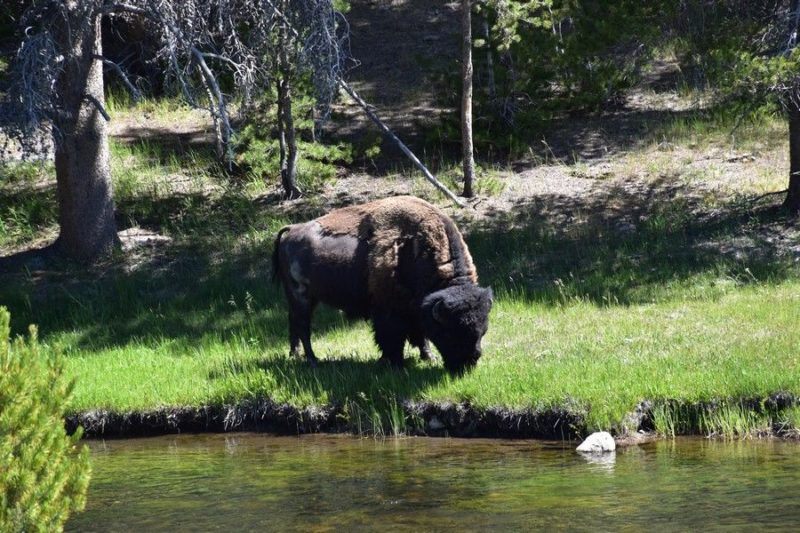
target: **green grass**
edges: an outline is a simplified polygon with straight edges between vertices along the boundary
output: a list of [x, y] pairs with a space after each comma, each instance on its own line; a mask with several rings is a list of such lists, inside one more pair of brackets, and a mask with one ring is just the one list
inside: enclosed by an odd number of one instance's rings
[[127, 115], [146, 116], [151, 117], [151, 123], [159, 117], [163, 117], [170, 121], [183, 121], [192, 117], [194, 111], [186, 101], [179, 96], [156, 98], [143, 98], [136, 103], [130, 92], [124, 88], [118, 88], [106, 92], [105, 98], [106, 110], [116, 118], [121, 119]]
[[[73, 410], [100, 408], [123, 410], [233, 402], [263, 397], [300, 406], [339, 403], [355, 431], [391, 434], [404, 431], [402, 400], [468, 402], [479, 407], [503, 406], [517, 409], [567, 407], [586, 413], [590, 429], [612, 428], [643, 399], [656, 401], [656, 427], [666, 435], [688, 431], [740, 436], [757, 433], [766, 421], [736, 407], [738, 398], [764, 398], [777, 390], [800, 394], [800, 263], [775, 246], [772, 229], [787, 223], [777, 211], [714, 198], [712, 217], [693, 198], [685, 175], [644, 168], [643, 184], [654, 178], [675, 186], [669, 189], [650, 188], [646, 195], [621, 192], [611, 198], [526, 198], [489, 219], [464, 222], [468, 243], [484, 284], [495, 288], [496, 302], [485, 343], [485, 355], [475, 371], [459, 379], [447, 375], [438, 362], [423, 363], [409, 350], [407, 370], [400, 372], [382, 367], [367, 324], [347, 322], [338, 312], [322, 309], [315, 318], [313, 343], [323, 362], [317, 370], [288, 357], [286, 307], [280, 290], [269, 282], [269, 257], [274, 234], [283, 224], [316, 216], [326, 209], [323, 202], [310, 201], [302, 210], [288, 210], [266, 201], [248, 186], [233, 186], [203, 149], [176, 152], [162, 142], [112, 145], [114, 193], [122, 227], [141, 226], [172, 238], [169, 243], [141, 250], [90, 272], [60, 264], [50, 272], [0, 273], [0, 303], [11, 310], [14, 332], [23, 333], [30, 322], [38, 324], [43, 345], [64, 350], [68, 375], [77, 379]], [[56, 220], [52, 167], [15, 166], [0, 184], [0, 249], [19, 247], [54, 233]], [[725, 409], [703, 414], [673, 407], [715, 400], [729, 401]], [[500, 194], [503, 183], [493, 170], [483, 174], [484, 195]], [[789, 427], [796, 427], [797, 412], [781, 414]], [[747, 241], [742, 253], [729, 252], [728, 244]], [[553, 214], [571, 213], [569, 224]]]
[[[510, 296], [498, 298], [485, 344], [485, 356], [475, 371], [463, 378], [451, 378], [438, 363], [422, 363], [409, 351], [409, 368], [402, 373], [381, 367], [367, 326], [348, 323], [335, 312], [322, 312], [316, 323], [314, 343], [323, 363], [316, 371], [287, 357], [285, 310], [275, 290], [255, 287], [266, 280], [248, 280], [243, 284], [259, 291], [254, 294], [235, 289], [236, 278], [221, 277], [192, 295], [179, 290], [161, 303], [141, 301], [139, 282], [67, 295], [65, 288], [59, 316], [33, 313], [50, 331], [41, 330], [49, 346], [61, 345], [67, 354], [67, 373], [78, 380], [73, 409], [104, 408], [122, 410], [238, 401], [265, 396], [299, 406], [349, 402], [353, 411], [391, 415], [399, 400], [465, 401], [479, 407], [545, 408], [572, 405], [587, 411], [591, 428], [610, 428], [643, 399], [694, 402], [723, 398], [761, 397], [780, 390], [800, 392], [800, 336], [796, 329], [800, 304], [800, 283], [793, 281], [776, 285], [735, 289], [712, 300], [607, 307], [581, 302], [558, 305], [533, 304]], [[706, 421], [699, 426], [720, 433], [732, 418]], [[189, 311], [188, 299], [198, 301], [194, 312]]]

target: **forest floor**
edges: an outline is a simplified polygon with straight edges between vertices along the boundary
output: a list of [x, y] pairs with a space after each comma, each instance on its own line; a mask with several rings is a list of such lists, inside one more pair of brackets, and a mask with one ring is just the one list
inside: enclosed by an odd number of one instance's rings
[[[663, 433], [688, 432], [742, 436], [798, 433], [800, 382], [800, 227], [779, 209], [780, 195], [761, 196], [786, 188], [788, 168], [787, 127], [778, 114], [763, 112], [741, 121], [706, 94], [681, 89], [678, 69], [670, 60], [652, 63], [642, 82], [613, 110], [554, 120], [513, 158], [479, 157], [478, 195], [465, 210], [450, 205], [386, 143], [378, 156], [342, 168], [316, 192], [292, 201], [281, 201], [276, 176], [254, 176], [233, 184], [222, 175], [210, 154], [207, 119], [171, 101], [112, 106], [112, 169], [122, 252], [88, 271], [40, 251], [58, 235], [52, 165], [11, 164], [0, 181], [0, 304], [10, 308], [14, 333], [36, 322], [46, 348], [64, 351], [68, 375], [77, 381], [73, 409], [94, 432], [144, 433], [183, 429], [252, 427], [259, 418], [287, 431], [333, 430], [568, 437], [593, 429], [632, 430], [654, 427]], [[315, 371], [286, 357], [286, 310], [281, 293], [268, 281], [270, 251], [275, 232], [284, 224], [317, 216], [335, 207], [398, 194], [415, 194], [436, 203], [457, 220], [475, 259], [482, 283], [493, 287], [497, 296], [483, 358], [475, 371], [460, 379], [447, 376], [438, 362], [420, 363], [410, 351], [404, 373], [381, 368], [367, 326], [348, 322], [336, 312], [322, 309], [315, 319], [314, 343], [325, 363]], [[350, 74], [355, 87], [448, 185], [459, 188], [459, 168], [445, 144], [425, 148], [451, 109], [436, 102], [443, 70], [457, 60], [456, 4], [431, 5], [420, 0], [356, 1], [350, 15], [353, 55], [363, 60]], [[337, 106], [325, 134], [368, 145], [379, 136], [356, 108], [344, 101]]]

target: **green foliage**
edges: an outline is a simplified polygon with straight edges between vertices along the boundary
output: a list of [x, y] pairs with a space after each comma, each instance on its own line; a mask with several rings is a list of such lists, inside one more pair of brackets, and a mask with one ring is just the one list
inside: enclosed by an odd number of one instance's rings
[[778, 2], [709, 2], [702, 0], [685, 0], [670, 3], [668, 23], [674, 35], [671, 45], [680, 63], [686, 83], [692, 87], [703, 89], [710, 86], [723, 97], [756, 108], [771, 100], [785, 101], [796, 93], [800, 68], [800, 55], [796, 49], [785, 51], [790, 30], [789, 12]]
[[[529, 0], [522, 2], [491, 0], [479, 7], [480, 16], [487, 18], [491, 29], [488, 43], [482, 32], [474, 31], [476, 47], [481, 51], [474, 54], [476, 84], [488, 79], [487, 45], [492, 51], [494, 92], [486, 85], [476, 86], [474, 106], [475, 145], [478, 155], [491, 157], [498, 153], [521, 154], [529, 144], [530, 135], [540, 129], [546, 121], [565, 112], [594, 111], [618, 104], [624, 91], [637, 81], [641, 65], [648, 58], [647, 45], [658, 38], [658, 9], [648, 3], [635, 0], [616, 0], [601, 3], [572, 0]], [[450, 99], [447, 104], [456, 108], [460, 81], [456, 72], [449, 72], [442, 82], [448, 87], [440, 93]], [[460, 138], [457, 117], [453, 116], [438, 132], [440, 139], [455, 140]]]
[[[636, 0], [615, 0], [604, 3], [572, 1], [563, 1], [551, 10], [549, 24], [542, 28], [547, 34], [539, 37], [544, 48], [536, 50], [522, 46], [514, 48], [518, 61], [531, 62], [539, 55], [543, 68], [550, 73], [550, 83], [556, 82], [562, 92], [560, 96], [566, 99], [568, 109], [597, 109], [617, 99], [623, 90], [628, 88], [635, 80], [643, 56], [640, 46], [653, 38], [656, 31], [653, 9]], [[527, 84], [538, 84], [542, 82], [533, 78], [525, 80]]]
[[554, 0], [527, 0], [519, 1], [497, 0], [490, 0], [484, 4], [477, 4], [477, 10], [488, 17], [487, 11], [494, 14], [493, 30], [497, 40], [498, 49], [502, 51], [508, 51], [512, 44], [523, 42], [520, 27], [524, 24], [537, 28], [548, 29], [551, 25], [551, 17], [553, 13]]
[[672, 51], [680, 63], [685, 82], [692, 88], [703, 89], [710, 85], [716, 87], [728, 85], [735, 78], [731, 76], [731, 66], [736, 65], [743, 50], [753, 50], [765, 41], [760, 36], [771, 18], [768, 3], [736, 1], [720, 2], [710, 2], [703, 0], [683, 0], [669, 2], [664, 6], [665, 24], [670, 30]]
[[741, 101], [753, 105], [763, 105], [765, 100], [782, 101], [794, 96], [798, 85], [798, 72], [800, 72], [800, 51], [796, 48], [786, 55], [767, 56], [745, 50], [739, 51], [723, 75], [718, 78], [718, 85], [722, 93]]
[[50, 356], [43, 354], [38, 342], [36, 329], [31, 327], [28, 341], [21, 338], [9, 341], [9, 312], [4, 308], [0, 308], [0, 531], [48, 531], [61, 530], [71, 512], [83, 510], [90, 472], [88, 449], [79, 445], [80, 431], [71, 436], [66, 436], [63, 417], [66, 405], [72, 393], [72, 386], [62, 378], [62, 359], [58, 355]]
[[[295, 126], [297, 133], [298, 162], [297, 169], [297, 182], [300, 189], [306, 192], [316, 192], [337, 176], [337, 165], [353, 163], [353, 147], [346, 143], [326, 144], [310, 140], [314, 124], [312, 118], [313, 100], [307, 96], [294, 98], [293, 106], [296, 117]], [[271, 101], [273, 95], [267, 95], [265, 102], [260, 105], [256, 112], [251, 113], [249, 122], [236, 137], [237, 151], [236, 162], [247, 174], [251, 182], [280, 183], [280, 149], [276, 131], [277, 125], [275, 107]]]
[[334, 0], [333, 3], [334, 9], [340, 13], [344, 14], [350, 11], [351, 6], [349, 0]]

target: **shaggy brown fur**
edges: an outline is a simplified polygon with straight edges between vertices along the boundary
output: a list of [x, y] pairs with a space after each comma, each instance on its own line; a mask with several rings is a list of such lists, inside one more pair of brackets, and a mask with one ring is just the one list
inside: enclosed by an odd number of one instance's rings
[[[310, 346], [310, 317], [317, 302], [323, 302], [345, 311], [348, 315], [372, 319], [376, 338], [385, 358], [394, 364], [402, 365], [402, 346], [406, 340], [419, 347], [424, 358], [428, 353], [426, 338], [434, 338], [439, 331], [427, 331], [434, 327], [434, 308], [440, 320], [461, 319], [460, 326], [454, 322], [447, 333], [470, 340], [473, 344], [452, 349], [463, 352], [466, 363], [477, 361], [491, 301], [491, 291], [477, 287], [477, 274], [466, 244], [451, 219], [434, 206], [418, 198], [404, 196], [390, 198], [334, 211], [313, 221], [285, 227], [278, 233], [273, 260], [275, 274], [283, 283], [290, 305], [290, 346], [294, 354], [301, 340], [310, 363], [316, 361]], [[455, 329], [469, 324], [472, 329], [457, 336]], [[451, 308], [461, 316], [449, 317], [446, 312]], [[436, 306], [437, 301], [447, 305]]]
[[[462, 277], [472, 283], [478, 283], [478, 278], [471, 256], [461, 235], [447, 216], [433, 205], [419, 198], [408, 196], [399, 196], [336, 210], [316, 220], [324, 234], [332, 236], [348, 235], [368, 242], [367, 273], [368, 279], [367, 284], [371, 303], [391, 306], [396, 296], [407, 296], [407, 288], [399, 284], [398, 276], [400, 272], [400, 250], [411, 245], [410, 255], [414, 262], [425, 262], [430, 269], [430, 285], [445, 286], [456, 277]], [[448, 232], [447, 225], [453, 227]]]

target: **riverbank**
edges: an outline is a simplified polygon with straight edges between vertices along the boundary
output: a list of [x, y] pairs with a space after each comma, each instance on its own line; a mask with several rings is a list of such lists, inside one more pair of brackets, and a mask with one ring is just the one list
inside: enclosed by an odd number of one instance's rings
[[[98, 410], [69, 415], [66, 420], [67, 431], [74, 432], [80, 425], [86, 438], [126, 438], [188, 433], [266, 432], [285, 435], [324, 433], [346, 433], [376, 437], [403, 436], [567, 440], [579, 440], [590, 434], [585, 413], [555, 409], [542, 411], [495, 408], [480, 409], [467, 404], [420, 402], [403, 402], [394, 414], [393, 427], [385, 428], [374, 418], [353, 419], [346, 405], [333, 405], [304, 408], [262, 400], [227, 406], [203, 406], [195, 408], [165, 408], [147, 411], [120, 413]], [[635, 445], [661, 438], [699, 434], [714, 438], [779, 438], [797, 440], [800, 436], [794, 411], [799, 399], [793, 394], [782, 392], [763, 398], [686, 403], [677, 401], [643, 401], [611, 429], [619, 446]]]
[[[401, 434], [414, 420], [406, 405], [469, 405], [473, 409], [464, 420], [481, 419], [494, 412], [511, 413], [512, 426], [530, 414], [567, 413], [556, 435], [614, 428], [644, 400], [678, 406], [720, 399], [767, 399], [782, 390], [793, 399], [799, 389], [797, 316], [800, 286], [796, 280], [767, 285], [721, 287], [710, 297], [647, 304], [602, 306], [588, 301], [568, 301], [562, 304], [538, 303], [499, 292], [485, 343], [484, 357], [473, 371], [462, 377], [451, 377], [437, 360], [423, 363], [409, 348], [406, 368], [400, 371], [380, 365], [367, 324], [348, 322], [336, 312], [322, 309], [315, 324], [315, 345], [322, 362], [316, 369], [286, 355], [286, 318], [283, 300], [274, 287], [257, 293], [254, 280], [250, 303], [236, 303], [246, 309], [233, 309], [234, 296], [213, 298], [187, 281], [186, 291], [158, 304], [136, 305], [138, 282], [122, 289], [93, 284], [92, 301], [78, 299], [77, 291], [67, 284], [67, 292], [80, 303], [67, 304], [65, 295], [54, 295], [63, 303], [42, 308], [69, 310], [65, 315], [42, 314], [42, 338], [47, 348], [64, 351], [67, 375], [76, 381], [72, 411], [147, 412], [179, 412], [185, 408], [203, 410], [202, 406], [217, 406], [214, 418], [230, 419], [221, 406], [242, 406], [268, 398], [271, 411], [286, 409], [288, 425], [305, 418], [295, 413], [325, 413], [319, 428], [346, 427], [358, 433]], [[679, 409], [661, 411], [654, 427], [667, 435], [706, 427]], [[760, 432], [775, 423], [731, 410], [719, 421], [739, 416], [734, 433]], [[218, 303], [210, 310], [189, 297]], [[100, 322], [94, 318], [98, 312], [119, 318]], [[223, 276], [231, 286], [241, 282], [241, 277]], [[67, 328], [56, 336], [56, 319]], [[241, 419], [258, 418], [256, 410]], [[123, 311], [135, 314], [123, 322]], [[794, 401], [780, 405], [790, 409]]]
[[[123, 428], [154, 423], [165, 432], [204, 429], [199, 420], [212, 417], [215, 430], [224, 429], [229, 406], [270, 405], [289, 414], [271, 424], [296, 432], [297, 426], [378, 434], [413, 433], [419, 429], [406, 405], [450, 405], [470, 415], [445, 427], [448, 434], [470, 434], [466, 429], [474, 420], [483, 435], [573, 437], [592, 430], [613, 429], [644, 400], [668, 407], [653, 411], [654, 429], [664, 434], [695, 433], [750, 436], [797, 428], [794, 400], [777, 414], [736, 406], [757, 405], [777, 394], [800, 395], [800, 244], [797, 223], [755, 192], [775, 177], [770, 173], [751, 183], [750, 198], [730, 194], [714, 177], [734, 178], [722, 173], [662, 175], [667, 159], [639, 177], [624, 170], [634, 156], [613, 159], [601, 168], [546, 164], [500, 177], [502, 192], [481, 197], [477, 208], [459, 212], [432, 194], [413, 176], [341, 178], [318, 196], [283, 203], [272, 193], [226, 188], [201, 171], [197, 159], [191, 175], [178, 180], [179, 163], [162, 162], [150, 152], [117, 144], [113, 150], [123, 251], [106, 263], [85, 270], [34, 250], [54, 230], [53, 181], [46, 166], [2, 185], [7, 206], [48, 222], [24, 240], [26, 251], [0, 260], [0, 303], [10, 308], [15, 334], [37, 323], [45, 348], [64, 352], [67, 375], [76, 381], [72, 412], [116, 412], [91, 427]], [[474, 372], [455, 380], [435, 360], [426, 364], [409, 348], [404, 372], [382, 367], [367, 324], [350, 322], [337, 312], [321, 308], [313, 321], [314, 344], [322, 363], [317, 370], [287, 356], [287, 312], [282, 292], [269, 282], [269, 256], [275, 233], [283, 224], [316, 216], [334, 207], [385, 194], [424, 193], [458, 219], [484, 285], [493, 287], [496, 298], [482, 358]], [[681, 406], [727, 404], [713, 416]], [[731, 162], [742, 176], [751, 171], [750, 162]], [[321, 423], [303, 413], [329, 412]], [[257, 420], [258, 407], [244, 418]], [[537, 428], [553, 423], [550, 433]]]
[[[636, 89], [622, 108], [553, 125], [560, 133], [532, 146], [528, 154], [512, 161], [481, 163], [478, 196], [462, 211], [440, 198], [419, 175], [402, 169], [343, 168], [302, 199], [283, 202], [270, 176], [231, 178], [218, 170], [200, 125], [187, 132], [199, 115], [165, 101], [113, 108], [118, 129], [111, 147], [113, 185], [122, 250], [108, 261], [88, 269], [61, 261], [44, 248], [57, 235], [56, 189], [52, 165], [7, 165], [0, 183], [0, 304], [9, 308], [15, 335], [37, 323], [44, 349], [63, 352], [67, 375], [76, 381], [72, 413], [90, 413], [81, 420], [92, 435], [275, 427], [287, 432], [346, 431], [363, 434], [433, 433], [572, 438], [593, 430], [638, 431], [642, 423], [623, 423], [644, 401], [652, 405], [647, 420], [661, 434], [697, 433], [740, 437], [787, 433], [799, 427], [796, 400], [800, 387], [800, 226], [779, 208], [780, 196], [762, 196], [785, 187], [788, 170], [788, 129], [779, 114], [766, 111], [744, 121], [726, 109], [690, 105], [691, 96], [672, 95], [661, 108], [662, 94]], [[321, 215], [333, 208], [397, 194], [415, 194], [436, 203], [458, 221], [484, 285], [493, 287], [496, 299], [479, 367], [461, 379], [448, 376], [438, 360], [423, 363], [410, 348], [402, 372], [382, 367], [367, 324], [348, 322], [340, 313], [322, 308], [314, 318], [313, 342], [322, 362], [317, 370], [287, 356], [287, 310], [282, 292], [269, 281], [271, 246], [280, 226]], [[457, 186], [458, 168], [437, 162], [440, 178]], [[151, 115], [158, 118], [146, 130], [136, 121]], [[781, 396], [792, 400], [772, 405]]]

